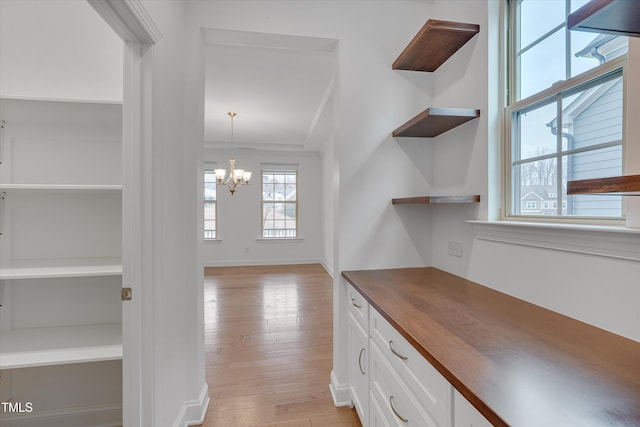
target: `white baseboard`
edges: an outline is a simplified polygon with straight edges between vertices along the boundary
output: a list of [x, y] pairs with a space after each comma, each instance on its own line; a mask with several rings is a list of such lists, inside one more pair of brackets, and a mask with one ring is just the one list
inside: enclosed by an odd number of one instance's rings
[[202, 424], [210, 401], [208, 394], [208, 385], [205, 381], [201, 390], [198, 400], [190, 401], [185, 402], [174, 424], [174, 427], [183, 427]]
[[348, 406], [352, 406], [350, 388], [348, 384], [339, 384], [334, 372], [333, 370], [331, 373], [331, 380], [330, 389], [333, 400], [336, 407]]
[[247, 260], [241, 260], [219, 261], [213, 262], [205, 261], [204, 266], [207, 267], [222, 267], [245, 266], [256, 266], [279, 265], [313, 264], [319, 264], [324, 265], [321, 259], [300, 259], [296, 260], [286, 259], [271, 259], [273, 260], [266, 259], [262, 260], [258, 259], [249, 259]]
[[104, 405], [60, 410], [44, 411], [40, 412], [3, 414], [0, 417], [0, 424], [4, 427], [114, 427], [122, 425], [122, 405]]
[[330, 275], [332, 279], [334, 278], [333, 269], [329, 267], [326, 263], [327, 262], [323, 262], [325, 261], [321, 262], [322, 267], [324, 268], [326, 272]]

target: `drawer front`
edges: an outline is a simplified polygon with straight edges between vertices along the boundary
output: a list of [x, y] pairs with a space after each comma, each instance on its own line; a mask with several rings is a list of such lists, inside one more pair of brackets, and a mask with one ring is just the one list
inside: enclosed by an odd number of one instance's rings
[[491, 423], [464, 398], [459, 392], [455, 391], [454, 404], [454, 427], [492, 427]]
[[392, 426], [403, 427], [436, 427], [434, 421], [424, 412], [388, 362], [376, 344], [372, 341], [370, 344], [370, 383], [371, 393], [388, 424]]
[[447, 427], [451, 425], [452, 392], [452, 386], [396, 329], [373, 308], [370, 308], [370, 334], [372, 339], [378, 346], [381, 352], [391, 365], [423, 408], [435, 422], [436, 427]]
[[369, 378], [368, 374], [369, 368], [369, 338], [351, 314], [349, 314], [349, 379], [351, 391], [351, 399], [354, 406], [363, 425], [368, 425], [369, 407]]
[[370, 403], [369, 427], [391, 427], [393, 424], [389, 423], [380, 405], [375, 397], [373, 393], [370, 393], [369, 399]]
[[369, 303], [353, 286], [347, 283], [347, 302], [349, 309], [349, 311], [368, 335], [369, 333], [369, 321], [368, 317], [369, 313]]

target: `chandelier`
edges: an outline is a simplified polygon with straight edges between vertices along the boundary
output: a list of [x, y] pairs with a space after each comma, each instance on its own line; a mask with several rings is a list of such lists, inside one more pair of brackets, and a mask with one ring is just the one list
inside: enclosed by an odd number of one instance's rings
[[234, 118], [237, 114], [233, 112], [228, 113], [231, 119], [231, 145], [232, 149], [231, 156], [229, 160], [229, 173], [227, 176], [227, 170], [223, 169], [214, 169], [217, 184], [226, 186], [233, 196], [235, 192], [240, 185], [246, 185], [250, 184], [252, 172], [241, 169], [235, 169], [235, 160], [233, 156], [234, 129], [233, 124]]

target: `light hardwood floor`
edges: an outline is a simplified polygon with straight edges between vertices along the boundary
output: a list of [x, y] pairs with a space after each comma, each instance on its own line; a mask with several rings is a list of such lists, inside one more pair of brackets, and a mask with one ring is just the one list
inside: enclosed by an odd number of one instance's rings
[[292, 265], [286, 266], [218, 267], [205, 269], [205, 329], [206, 373], [211, 401], [202, 427], [221, 427], [274, 426], [291, 427], [313, 426], [332, 427], [362, 427], [354, 410], [347, 407], [335, 408], [328, 387], [332, 365], [332, 279], [320, 265]]

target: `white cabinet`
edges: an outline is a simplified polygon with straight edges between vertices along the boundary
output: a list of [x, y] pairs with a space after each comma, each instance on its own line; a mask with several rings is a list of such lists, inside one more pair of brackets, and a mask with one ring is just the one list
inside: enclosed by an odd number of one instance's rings
[[491, 425], [427, 360], [406, 338], [351, 285], [347, 283], [349, 339], [349, 377], [352, 400], [364, 427], [490, 427]]
[[350, 382], [352, 401], [363, 424], [366, 425], [369, 411], [369, 395], [369, 337], [359, 324], [355, 320], [350, 314], [349, 325], [349, 341], [350, 339], [349, 353], [350, 365], [349, 363]]
[[477, 411], [459, 392], [455, 391], [454, 400], [454, 405], [455, 409], [454, 416], [454, 427], [490, 427], [493, 425]]
[[[368, 303], [350, 286], [348, 286], [348, 295], [359, 299], [350, 299], [349, 320], [349, 380], [351, 392], [351, 399], [363, 425], [367, 425], [369, 413], [369, 336], [366, 327], [368, 330], [368, 323], [362, 319], [362, 313], [368, 313]], [[368, 319], [365, 314], [364, 320]]]
[[370, 368], [370, 383], [372, 398], [380, 409], [389, 425], [400, 427], [436, 427], [436, 425], [426, 412], [422, 406], [411, 393], [376, 343], [373, 340], [370, 344], [371, 351]]
[[64, 414], [67, 423], [75, 416], [86, 425], [92, 425], [93, 420], [105, 425], [115, 425], [121, 422], [122, 391], [122, 310], [120, 298], [122, 283], [122, 107], [116, 104], [0, 99], [0, 112], [4, 125], [0, 147], [0, 192], [3, 198], [0, 210], [0, 368], [4, 384], [0, 384], [1, 399], [32, 403], [33, 418], [1, 415], [0, 425], [56, 425], [56, 418]]
[[370, 307], [370, 334], [372, 340], [400, 380], [424, 409], [430, 420], [430, 425], [444, 427], [450, 425], [451, 402], [451, 385], [376, 309]]

